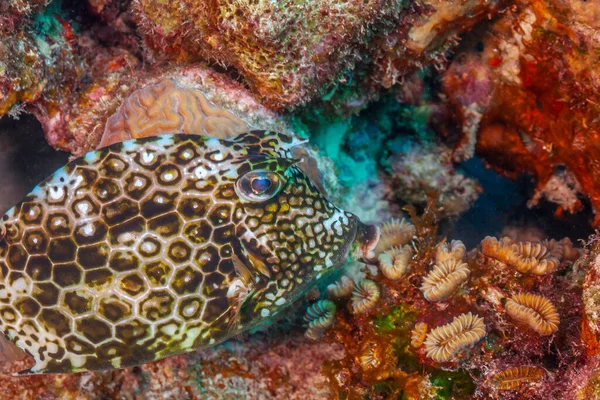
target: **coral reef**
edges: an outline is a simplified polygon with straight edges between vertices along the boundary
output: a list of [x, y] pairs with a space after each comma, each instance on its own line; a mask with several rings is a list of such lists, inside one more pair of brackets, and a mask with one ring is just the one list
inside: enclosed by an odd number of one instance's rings
[[600, 80], [596, 54], [600, 48], [597, 36], [599, 5], [596, 1], [585, 5], [573, 1], [535, 0], [520, 0], [502, 17], [488, 27], [480, 43], [472, 46], [458, 56], [444, 76], [444, 90], [464, 132], [462, 141], [475, 148], [475, 136], [477, 153], [495, 170], [509, 177], [515, 177], [523, 171], [529, 172], [536, 181], [536, 191], [530, 203], [533, 207], [542, 197], [557, 204], [557, 216], [566, 211], [572, 213], [583, 209], [581, 197], [586, 196], [596, 213], [595, 225], [600, 223], [600, 193], [598, 189], [600, 154], [597, 144], [600, 130], [596, 116], [598, 111]]
[[584, 323], [582, 327], [583, 331], [589, 333], [586, 337], [591, 344], [598, 348], [597, 352], [600, 352], [600, 318], [600, 237], [596, 233], [590, 240], [587, 251], [579, 262], [580, 266], [586, 274], [585, 278], [583, 294], [584, 312]]
[[0, 32], [4, 33], [13, 31], [16, 26], [23, 22], [23, 20], [28, 18], [32, 14], [40, 10], [49, 4], [53, 0], [5, 0], [0, 5]]
[[326, 397], [329, 392], [325, 378], [320, 372], [323, 361], [341, 358], [341, 348], [305, 339], [300, 331], [275, 328], [277, 335], [258, 333], [241, 342], [231, 342], [213, 349], [173, 357], [138, 367], [109, 372], [93, 372], [70, 375], [52, 375], [21, 377], [11, 377], [4, 368], [0, 377], [3, 389], [2, 398], [19, 399], [41, 399], [56, 400], [116, 398], [162, 400], [167, 399], [177, 400], [251, 398], [273, 399], [286, 398], [299, 400]]
[[424, 278], [421, 286], [421, 290], [425, 299], [432, 302], [437, 301], [443, 301], [449, 298], [458, 287], [467, 280], [470, 274], [470, 270], [468, 264], [459, 259], [451, 258], [434, 265], [431, 271]]
[[[456, 35], [499, 9], [501, 2], [473, 1], [458, 3], [424, 2], [410, 5], [394, 0], [356, 5], [323, 1], [268, 3], [175, 1], [165, 9], [165, 2], [98, 0], [86, 2], [89, 13], [78, 19], [58, 1], [43, 9], [41, 1], [33, 8], [11, 0], [22, 13], [23, 24], [5, 24], [6, 38], [0, 45], [0, 115], [31, 112], [41, 121], [50, 145], [78, 156], [95, 147], [132, 136], [131, 129], [146, 117], [156, 117], [159, 104], [174, 107], [170, 116], [186, 119], [157, 122], [142, 135], [173, 129], [194, 130], [199, 127], [189, 116], [207, 108], [175, 105], [180, 101], [208, 104], [229, 115], [208, 119], [200, 131], [207, 133], [221, 129], [223, 118], [238, 120], [232, 132], [246, 127], [272, 129], [310, 136], [325, 156], [332, 158], [342, 183], [333, 178], [323, 184], [355, 211], [365, 210], [362, 216], [373, 221], [388, 217], [391, 213], [382, 195], [408, 203], [424, 203], [423, 190], [437, 190], [446, 201], [447, 216], [456, 216], [470, 206], [479, 193], [477, 183], [456, 171], [447, 146], [435, 142], [433, 132], [427, 131], [428, 139], [410, 141], [422, 152], [415, 161], [417, 178], [408, 175], [402, 155], [392, 159], [394, 183], [390, 188], [388, 176], [379, 174], [389, 154], [399, 153], [397, 140], [390, 137], [398, 128], [424, 135], [424, 121], [409, 121], [428, 114], [399, 104], [393, 96], [379, 112], [379, 106], [347, 123], [338, 118], [363, 109], [386, 88], [406, 78], [414, 80], [415, 92], [423, 84], [411, 74], [419, 67], [443, 62], [445, 51], [456, 44]], [[137, 102], [139, 95], [154, 92], [154, 111]], [[287, 110], [309, 103], [291, 115], [277, 114], [264, 106]], [[183, 91], [179, 95], [163, 86], [167, 81]], [[235, 68], [236, 72], [208, 65], [215, 62]], [[381, 195], [357, 197], [359, 192], [377, 192]], [[280, 29], [292, 20], [298, 22], [292, 29]], [[428, 177], [433, 168], [442, 168], [440, 175]], [[320, 170], [328, 170], [327, 161], [319, 160]], [[9, 14], [16, 21], [16, 8], [10, 5]], [[393, 107], [402, 109], [396, 117]], [[311, 115], [310, 124], [302, 115]], [[409, 144], [405, 153], [413, 151]]]
[[[179, 0], [167, 5], [163, 1], [145, 0], [128, 1], [87, 0], [89, 15], [85, 15], [81, 23], [57, 1], [45, 8], [47, 0], [10, 0], [2, 4], [0, 28], [4, 33], [0, 56], [0, 116], [10, 111], [14, 115], [24, 108], [39, 118], [52, 145], [81, 155], [84, 145], [91, 146], [108, 118], [131, 92], [165, 78], [165, 74], [178, 75], [173, 69], [213, 62], [234, 67], [263, 103], [275, 109], [296, 107], [320, 96], [326, 102], [339, 97], [334, 108], [345, 114], [365, 106], [368, 98], [376, 98], [382, 86], [387, 87], [416, 69], [443, 57], [445, 50], [456, 42], [453, 38], [499, 8], [500, 2], [472, 1], [454, 5], [432, 2], [409, 6], [400, 0], [370, 1], [356, 5], [348, 2], [337, 4], [330, 0], [313, 0], [305, 2], [244, 2]], [[207, 81], [203, 88], [224, 86], [220, 82]], [[179, 63], [181, 67], [170, 67], [160, 60]], [[198, 84], [202, 77], [196, 75], [193, 80]]]
[[321, 300], [308, 308], [307, 313], [304, 318], [307, 323], [308, 321], [308, 328], [305, 334], [306, 337], [310, 339], [316, 339], [321, 336], [324, 330], [332, 326], [335, 320], [336, 306], [332, 301], [326, 300]]
[[[594, 356], [599, 351], [598, 342], [590, 343], [585, 331], [581, 330], [584, 305], [582, 301], [583, 279], [577, 259], [579, 252], [568, 240], [528, 243], [487, 238], [476, 248], [468, 252], [460, 241], [438, 241], [434, 208], [427, 208], [422, 216], [412, 214], [415, 236], [411, 239], [415, 252], [406, 274], [397, 279], [390, 279], [385, 274], [366, 269], [367, 285], [377, 285], [380, 293], [378, 303], [359, 314], [348, 311], [343, 305], [349, 300], [335, 298], [338, 311], [334, 325], [326, 331], [321, 341], [343, 345], [345, 349], [344, 359], [325, 362], [324, 371], [337, 398], [397, 398], [402, 392], [403, 398], [482, 399], [487, 398], [522, 399], [565, 398], [575, 392], [594, 391], [594, 369], [598, 361]], [[519, 265], [485, 252], [490, 243], [504, 243], [513, 250], [552, 248], [556, 257], [557, 266], [541, 275], [519, 270]], [[442, 270], [441, 265], [459, 266], [467, 271], [455, 279], [450, 279], [454, 272]], [[573, 372], [580, 369], [585, 379], [573, 379]], [[431, 296], [433, 289], [439, 289], [439, 296]], [[379, 247], [380, 255], [387, 250]]]
[[440, 206], [445, 216], [457, 216], [467, 210], [476, 199], [481, 189], [477, 182], [454, 169], [453, 165], [452, 150], [446, 146], [431, 144], [421, 145], [409, 145], [390, 160], [392, 167], [391, 189], [394, 197], [409, 204], [415, 204], [426, 205], [428, 197], [435, 192], [439, 197]]
[[[269, 336], [257, 334], [240, 343], [232, 341], [212, 351], [185, 355], [117, 372], [23, 378], [0, 377], [7, 396], [18, 398], [238, 398], [423, 398], [584, 399], [600, 397], [600, 245], [596, 234], [582, 252], [568, 239], [545, 239], [549, 235], [572, 235], [561, 231], [507, 226], [484, 233], [477, 248], [440, 236], [437, 229], [470, 209], [483, 189], [463, 163], [477, 157], [502, 176], [521, 181], [524, 172], [535, 182], [527, 205], [541, 209], [554, 202], [556, 217], [592, 209], [600, 225], [599, 48], [600, 4], [570, 0], [491, 0], [435, 1], [368, 0], [357, 2], [330, 0], [171, 0], [89, 0], [84, 1], [0, 0], [0, 117], [31, 113], [40, 121], [50, 145], [75, 156], [122, 140], [170, 132], [198, 133], [224, 138], [249, 129], [271, 129], [311, 140], [293, 154], [311, 180], [332, 202], [370, 222], [411, 214], [412, 223], [401, 219], [382, 225], [382, 237], [372, 258], [377, 268], [354, 264], [310, 292], [307, 315], [293, 311]], [[475, 207], [481, 221], [489, 216]]]
[[529, 293], [519, 293], [506, 300], [504, 306], [507, 314], [516, 320], [526, 325], [533, 330], [541, 335], [548, 335], [557, 331], [560, 321], [559, 316], [553, 304], [545, 297]]
[[381, 236], [376, 248], [376, 251], [381, 255], [397, 247], [406, 245], [410, 243], [416, 233], [415, 226], [404, 219], [395, 219], [385, 222], [381, 225]]
[[329, 296], [334, 299], [341, 299], [350, 297], [355, 287], [355, 283], [352, 279], [345, 275], [338, 280], [338, 281], [327, 286], [327, 292]]
[[144, 87], [132, 93], [124, 100], [117, 111], [107, 121], [99, 146], [103, 147], [131, 139], [152, 136], [163, 133], [176, 132], [191, 134], [202, 134], [206, 136], [222, 139], [233, 137], [249, 130], [247, 124], [228, 111], [220, 107], [210, 104], [204, 95], [198, 90], [180, 88], [174, 81], [166, 79], [153, 85]]
[[123, 89], [118, 83], [139, 66], [139, 60], [125, 49], [117, 47], [107, 48], [94, 41], [87, 33], [76, 34], [73, 22], [63, 18], [58, 7], [53, 4], [35, 17], [36, 31], [26, 24], [20, 25], [13, 31], [7, 33], [0, 44], [0, 116], [6, 113], [16, 116], [23, 111], [30, 112], [36, 116], [44, 128], [48, 142], [55, 147], [78, 155], [94, 147], [89, 142], [108, 108], [120, 99]]
[[481, 244], [482, 253], [489, 257], [494, 258], [513, 267], [519, 272], [540, 275], [550, 274], [556, 270], [563, 260], [573, 261], [578, 258], [579, 252], [573, 246], [570, 240], [566, 238], [558, 242], [554, 240], [544, 241], [535, 243], [529, 242], [522, 242], [514, 243], [510, 238], [505, 237], [500, 240], [493, 237], [486, 237]]
[[523, 384], [539, 382], [543, 378], [545, 374], [543, 369], [536, 367], [523, 366], [519, 367], [515, 367], [504, 370], [492, 376], [493, 381], [500, 391], [507, 391], [516, 390]]
[[335, 2], [326, 0], [269, 2], [233, 2], [219, 1], [208, 3], [189, 1], [175, 2], [165, 10], [161, 1], [141, 0], [135, 3], [135, 10], [139, 14], [140, 30], [144, 33], [145, 41], [156, 57], [186, 61], [206, 60], [213, 59], [236, 68], [255, 91], [275, 107], [302, 102], [314, 95], [320, 86], [331, 81], [345, 64], [353, 62], [357, 57], [358, 44], [365, 42], [392, 23], [387, 22], [403, 9], [402, 1], [368, 1], [364, 3], [345, 3], [335, 7]]
[[[337, 96], [340, 109], [359, 107], [380, 88], [390, 86], [415, 69], [444, 57], [445, 49], [456, 43], [455, 36], [498, 9], [500, 1], [473, 1], [441, 3], [434, 1], [412, 4], [397, 0], [352, 2], [338, 2], [333, 0], [232, 2], [218, 1], [207, 3], [188, 0], [174, 2], [165, 9], [164, 2], [153, 0], [139, 0], [133, 3], [145, 41], [156, 58], [187, 62], [201, 60], [213, 60], [236, 68], [244, 77], [252, 89], [270, 106], [280, 108], [304, 103], [318, 96], [328, 100]], [[350, 99], [344, 93], [353, 92]]]
[[455, 317], [451, 322], [433, 329], [427, 334], [424, 343], [426, 355], [429, 358], [439, 363], [442, 363], [456, 360], [460, 353], [474, 346], [485, 337], [486, 333], [484, 319], [470, 312]]
[[[543, 199], [559, 204], [557, 214], [583, 209], [581, 194], [586, 195], [595, 210], [600, 202], [594, 185], [597, 160], [595, 114], [597, 80], [592, 55], [599, 45], [593, 33], [597, 23], [582, 6], [568, 7], [554, 0], [522, 0], [511, 3], [500, 1], [435, 2], [369, 1], [359, 6], [330, 0], [288, 1], [275, 4], [265, 1], [249, 2], [178, 0], [168, 4], [155, 0], [87, 0], [87, 12], [82, 19], [56, 2], [49, 5], [47, 0], [11, 0], [2, 4], [0, 59], [0, 115], [33, 112], [41, 122], [51, 145], [78, 155], [98, 145], [108, 118], [135, 92], [170, 78], [177, 85], [200, 91], [210, 101], [251, 126], [285, 128], [284, 118], [263, 107], [279, 110], [298, 109], [291, 117], [293, 130], [296, 117], [307, 110], [324, 118], [316, 120], [321, 129], [307, 129], [336, 165], [347, 183], [360, 174], [372, 177], [369, 181], [358, 179], [355, 184], [386, 191], [389, 199], [424, 205], [427, 190], [440, 192], [448, 216], [457, 216], [471, 205], [480, 190], [477, 183], [454, 168], [456, 163], [471, 158], [475, 151], [497, 170], [510, 177], [527, 170], [536, 178], [536, 190], [529, 204], [534, 207]], [[360, 159], [370, 152], [347, 152], [363, 147], [364, 136], [381, 145], [377, 132], [359, 132], [364, 128], [335, 119], [363, 109], [385, 89], [390, 87], [402, 103], [416, 105], [415, 114], [427, 108], [429, 122], [435, 122], [438, 141], [406, 140], [403, 150], [384, 144], [391, 153], [392, 186], [385, 175], [377, 179], [374, 166]], [[444, 97], [431, 96], [415, 70], [431, 64], [443, 70], [449, 49], [457, 49], [458, 35], [494, 15], [498, 18], [477, 30], [487, 29], [483, 40], [468, 39], [443, 75]], [[389, 210], [378, 206], [373, 219], [378, 219]], [[342, 142], [345, 151], [335, 154], [336, 142]], [[326, 136], [331, 144], [320, 145], [318, 137]], [[450, 122], [448, 127], [440, 126], [443, 119]], [[560, 78], [564, 85], [552, 85]]]
[[[130, 107], [141, 89], [158, 85], [162, 82], [171, 81], [177, 87], [199, 91], [194, 99], [204, 98], [198, 107], [189, 109], [181, 118], [211, 107], [223, 107], [229, 110], [220, 112], [242, 117], [244, 121], [237, 121], [236, 132], [241, 131], [244, 122], [250, 128], [276, 129], [285, 132], [289, 131], [282, 119], [257, 103], [253, 96], [237, 82], [200, 64], [171, 68], [157, 66], [150, 71], [140, 70], [141, 62], [137, 49], [131, 50], [127, 43], [118, 46], [106, 47], [94, 39], [95, 30], [76, 32], [76, 23], [67, 19], [59, 7], [53, 5], [36, 16], [35, 23], [38, 27], [35, 32], [26, 23], [9, 32], [0, 45], [0, 116], [6, 113], [16, 115], [22, 111], [32, 112], [40, 121], [45, 131], [48, 142], [56, 148], [80, 155], [94, 148], [102, 141], [103, 146], [127, 136], [102, 139], [108, 118], [118, 111], [107, 128], [107, 135], [117, 135], [118, 115], [141, 119], [143, 108]], [[215, 115], [204, 123], [202, 132], [210, 132], [222, 124], [216, 118], [231, 118], [227, 115]], [[174, 99], [176, 94], [159, 86], [155, 91], [155, 95], [161, 90], [168, 97], [156, 99], [155, 108], [169, 98]], [[188, 121], [191, 130], [199, 121]], [[163, 123], [162, 129], [173, 128]]]
[[374, 308], [379, 300], [381, 294], [379, 286], [375, 282], [368, 280], [363, 280], [357, 284], [352, 294], [350, 302], [350, 310], [355, 314], [365, 313]]
[[398, 279], [407, 272], [409, 263], [413, 255], [412, 249], [409, 245], [405, 245], [402, 247], [394, 247], [379, 254], [378, 261], [383, 275], [392, 280]]

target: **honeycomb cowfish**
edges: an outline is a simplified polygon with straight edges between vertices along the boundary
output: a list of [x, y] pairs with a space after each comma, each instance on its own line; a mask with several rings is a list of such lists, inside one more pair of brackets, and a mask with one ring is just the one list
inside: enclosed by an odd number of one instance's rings
[[361, 223], [357, 217], [336, 207], [322, 195], [290, 155], [290, 149], [299, 143], [295, 137], [266, 131], [251, 131], [226, 140], [193, 135], [173, 134], [132, 140], [93, 151], [65, 165], [31, 191], [23, 201], [6, 212], [0, 223], [0, 332], [0, 354], [8, 361], [17, 347], [32, 357], [36, 365], [20, 373], [62, 373], [132, 366], [216, 344], [253, 327], [263, 325], [306, 292], [319, 279], [341, 267], [350, 258], [359, 259], [374, 249], [379, 235], [378, 228]]

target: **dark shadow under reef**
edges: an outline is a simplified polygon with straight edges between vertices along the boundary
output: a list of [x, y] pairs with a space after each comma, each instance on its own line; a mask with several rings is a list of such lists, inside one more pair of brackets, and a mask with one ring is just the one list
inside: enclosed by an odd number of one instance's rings
[[527, 207], [527, 203], [532, 194], [533, 185], [529, 176], [523, 175], [516, 181], [509, 180], [486, 168], [481, 160], [476, 157], [460, 165], [466, 175], [476, 178], [483, 187], [483, 191], [470, 209], [463, 214], [455, 221], [447, 221], [441, 225], [441, 233], [455, 239], [462, 240], [468, 248], [474, 247], [487, 235], [498, 235], [507, 227], [536, 230], [549, 237], [561, 238], [568, 237], [574, 242], [587, 239], [593, 232], [591, 225], [593, 217], [589, 203], [585, 204], [584, 210], [575, 214], [566, 213], [560, 217], [555, 216], [556, 205], [548, 202], [543, 202], [539, 206], [532, 208]]
[[0, 186], [2, 190], [0, 196], [0, 208], [3, 212], [18, 202], [35, 186], [53, 172], [68, 162], [69, 154], [55, 150], [47, 144], [40, 123], [32, 116], [28, 115], [15, 119], [5, 117], [0, 120]]

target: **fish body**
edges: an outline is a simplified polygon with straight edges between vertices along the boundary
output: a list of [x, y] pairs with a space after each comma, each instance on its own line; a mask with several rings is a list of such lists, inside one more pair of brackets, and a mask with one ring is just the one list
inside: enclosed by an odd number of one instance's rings
[[355, 215], [338, 209], [314, 186], [290, 156], [290, 148], [298, 143], [290, 136], [264, 131], [252, 131], [228, 140], [177, 134], [131, 140], [91, 152], [55, 172], [2, 217], [0, 224], [0, 329], [10, 341], [33, 357], [36, 365], [21, 373], [60, 373], [128, 367], [212, 345], [266, 322], [303, 294], [315, 281], [343, 265], [351, 257], [372, 249], [376, 229], [362, 224]]

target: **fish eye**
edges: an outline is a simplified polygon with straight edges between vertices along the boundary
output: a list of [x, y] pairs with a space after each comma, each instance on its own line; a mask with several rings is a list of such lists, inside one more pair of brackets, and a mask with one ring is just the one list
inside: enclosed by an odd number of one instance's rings
[[236, 185], [236, 191], [240, 197], [248, 201], [255, 202], [262, 202], [270, 199], [278, 193], [282, 186], [282, 179], [277, 173], [266, 170], [255, 170], [246, 173], [237, 180]]

